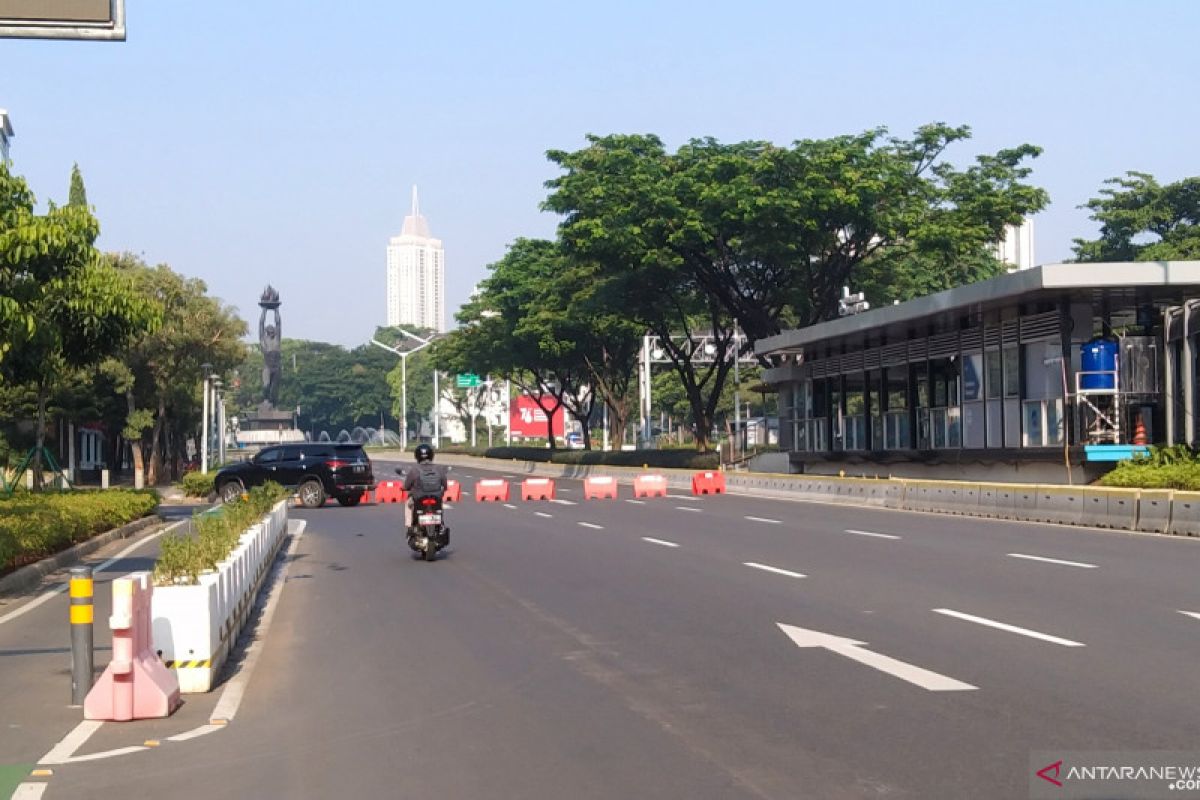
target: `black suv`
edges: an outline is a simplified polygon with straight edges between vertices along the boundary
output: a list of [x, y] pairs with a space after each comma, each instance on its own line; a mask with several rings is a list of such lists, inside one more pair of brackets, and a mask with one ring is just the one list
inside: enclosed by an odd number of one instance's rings
[[353, 506], [359, 503], [363, 494], [374, 487], [372, 465], [361, 445], [334, 443], [296, 443], [265, 447], [250, 460], [222, 468], [215, 476], [214, 486], [221, 500], [227, 502], [237, 499], [243, 491], [271, 480], [287, 487], [298, 487], [299, 498], [305, 507], [314, 508], [322, 506], [327, 497], [334, 497], [342, 506]]

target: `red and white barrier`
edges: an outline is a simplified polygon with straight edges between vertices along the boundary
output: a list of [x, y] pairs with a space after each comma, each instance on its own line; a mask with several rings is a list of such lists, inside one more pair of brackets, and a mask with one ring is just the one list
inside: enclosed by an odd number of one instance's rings
[[88, 693], [84, 705], [84, 717], [89, 720], [121, 721], [166, 717], [180, 705], [180, 687], [176, 675], [164, 665], [153, 648], [151, 608], [153, 587], [150, 572], [137, 572], [112, 581], [113, 613], [109, 620], [112, 633], [112, 659], [99, 680]]
[[522, 500], [551, 500], [555, 499], [555, 484], [553, 480], [548, 478], [526, 478], [521, 485], [521, 496]]
[[584, 479], [584, 495], [585, 499], [602, 499], [606, 498], [617, 499], [617, 482], [615, 478], [610, 476], [592, 476]]
[[475, 491], [475, 497], [478, 502], [492, 501], [499, 502], [507, 502], [509, 498], [509, 486], [508, 481], [501, 479], [482, 479], [477, 481]]
[[460, 502], [462, 494], [461, 484], [457, 481], [452, 479], [447, 479], [447, 488], [444, 494], [443, 498], [445, 502]]
[[406, 501], [407, 495], [403, 488], [403, 482], [390, 480], [377, 484], [375, 491], [375, 503], [382, 503], [387, 502], [402, 503]]
[[634, 494], [635, 498], [642, 497], [650, 497], [657, 496], [666, 497], [667, 493], [667, 484], [665, 476], [658, 474], [646, 474], [635, 477], [634, 484]]
[[704, 471], [695, 473], [692, 480], [692, 491], [694, 495], [719, 494], [726, 493], [725, 473], [718, 471]]

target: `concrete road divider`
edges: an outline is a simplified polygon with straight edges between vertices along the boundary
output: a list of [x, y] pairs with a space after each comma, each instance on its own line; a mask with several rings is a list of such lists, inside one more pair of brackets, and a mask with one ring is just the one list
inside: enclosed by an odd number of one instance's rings
[[1155, 490], [1143, 489], [1139, 491], [1137, 524], [1136, 529], [1143, 532], [1164, 533], [1170, 529], [1172, 500], [1173, 490]]
[[481, 479], [476, 482], [475, 497], [477, 502], [507, 502], [509, 498], [509, 482], [502, 479]]
[[667, 493], [667, 482], [665, 476], [661, 474], [643, 474], [634, 478], [634, 498], [659, 496], [666, 497]]
[[526, 478], [521, 485], [521, 500], [553, 500], [555, 497], [555, 484], [553, 479], [545, 478]]
[[448, 479], [446, 491], [443, 496], [444, 502], [460, 502], [462, 494], [461, 484], [456, 480]]
[[1082, 524], [1085, 511], [1085, 503], [1084, 494], [1081, 490], [1070, 487], [1040, 485], [1037, 489], [1037, 502], [1035, 515], [1038, 521], [1061, 524]]
[[1200, 536], [1200, 492], [1174, 491], [1171, 503], [1171, 529], [1173, 533], [1191, 536]]
[[382, 503], [389, 502], [396, 503], [402, 503], [406, 501], [407, 495], [403, 488], [403, 483], [399, 481], [388, 480], [380, 483], [376, 486], [375, 493], [375, 503]]
[[151, 615], [153, 586], [150, 572], [137, 572], [112, 581], [113, 613], [109, 620], [112, 633], [112, 659], [99, 680], [88, 694], [84, 703], [84, 719], [114, 721], [167, 717], [180, 705], [180, 688], [176, 675], [166, 667], [152, 648], [152, 626]]
[[585, 499], [602, 499], [606, 498], [617, 499], [617, 483], [616, 478], [609, 476], [590, 476], [584, 479], [584, 495]]
[[692, 491], [693, 495], [721, 494], [726, 493], [726, 482], [724, 473], [720, 471], [702, 471], [694, 474], [692, 478]]

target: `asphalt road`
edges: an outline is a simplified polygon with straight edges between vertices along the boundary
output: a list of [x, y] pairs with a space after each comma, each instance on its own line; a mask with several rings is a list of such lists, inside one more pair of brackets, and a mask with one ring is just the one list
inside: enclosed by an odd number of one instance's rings
[[[402, 508], [392, 505], [296, 511], [308, 523], [237, 719], [217, 734], [120, 757], [60, 766], [46, 788], [45, 798], [119, 798], [150, 791], [175, 797], [634, 798], [1027, 798], [1032, 750], [1190, 750], [1200, 738], [1195, 665], [1200, 662], [1200, 616], [1200, 587], [1200, 541], [988, 520], [729, 496], [656, 498], [633, 504], [628, 485], [618, 501], [584, 501], [579, 482], [559, 481], [559, 502], [481, 504], [468, 500], [449, 511], [452, 545], [433, 565], [415, 559], [398, 533]], [[140, 737], [142, 728], [107, 725], [80, 752], [97, 752]], [[457, 468], [468, 489], [483, 471]]]

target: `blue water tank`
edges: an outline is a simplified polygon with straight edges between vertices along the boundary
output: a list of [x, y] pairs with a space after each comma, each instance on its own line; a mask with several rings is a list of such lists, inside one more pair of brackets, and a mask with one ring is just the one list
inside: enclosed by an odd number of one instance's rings
[[[1104, 338], [1095, 338], [1081, 345], [1081, 372], [1086, 373], [1081, 376], [1080, 382], [1082, 390], [1115, 390], [1118, 351], [1119, 345], [1116, 340]], [[1108, 374], [1086, 374], [1088, 373], [1110, 373]]]

